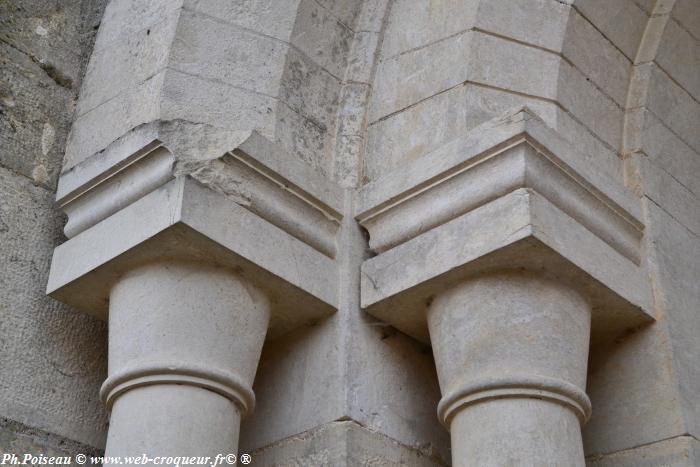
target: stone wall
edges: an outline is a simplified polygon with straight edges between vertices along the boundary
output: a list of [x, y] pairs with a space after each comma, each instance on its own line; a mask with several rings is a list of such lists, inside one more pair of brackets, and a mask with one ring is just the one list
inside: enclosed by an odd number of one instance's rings
[[102, 15], [104, 1], [26, 1], [5, 0], [0, 3], [0, 256], [0, 410], [0, 452], [85, 452], [103, 448], [107, 416], [98, 397], [98, 390], [106, 371], [106, 325], [45, 296], [45, 289], [53, 247], [63, 241], [62, 228], [65, 220], [54, 205], [56, 185], [82, 77]]
[[[693, 465], [699, 455], [700, 413], [695, 396], [700, 390], [699, 356], [700, 250], [700, 4], [695, 0], [290, 0], [278, 1], [112, 0], [103, 13], [104, 1], [0, 1], [2, 62], [0, 89], [0, 247], [3, 257], [0, 279], [0, 345], [0, 409], [0, 449], [67, 438], [66, 450], [103, 448], [107, 416], [97, 396], [106, 372], [106, 326], [44, 296], [51, 250], [65, 240], [61, 233], [64, 221], [52, 203], [59, 173], [70, 191], [126, 161], [146, 138], [158, 138], [176, 158], [178, 170], [261, 216], [221, 154], [249, 150], [246, 161], [265, 165], [275, 180], [312, 180], [314, 188], [332, 186], [336, 211], [328, 251], [338, 274], [335, 314], [265, 343], [255, 381], [257, 408], [241, 425], [241, 452], [253, 452], [258, 465], [405, 463], [409, 465], [447, 465], [450, 457], [449, 436], [434, 416], [440, 392], [430, 347], [364, 312], [360, 304], [361, 264], [379, 252], [358, 222], [358, 189], [389, 186], [414, 166], [444, 159], [461, 137], [472, 143], [485, 134], [516, 123], [509, 119], [523, 106], [529, 120], [541, 122], [575, 150], [576, 167], [587, 167], [612, 183], [600, 190], [628, 187], [645, 225], [640, 265], [656, 322], [629, 329], [591, 348], [587, 388], [594, 410], [583, 436], [587, 462], [593, 466]], [[258, 142], [239, 144], [253, 130]], [[285, 210], [273, 204], [266, 220]], [[289, 229], [286, 217], [275, 226]]]

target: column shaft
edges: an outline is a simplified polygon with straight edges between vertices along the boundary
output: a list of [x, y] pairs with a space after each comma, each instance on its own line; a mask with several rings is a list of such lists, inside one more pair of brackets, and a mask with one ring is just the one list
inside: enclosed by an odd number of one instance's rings
[[429, 328], [443, 397], [439, 406], [439, 417], [452, 433], [453, 466], [585, 466], [580, 427], [590, 414], [590, 403], [585, 393], [590, 325], [590, 306], [573, 288], [528, 272], [487, 275], [468, 280], [437, 296], [431, 305], [428, 316]]
[[237, 452], [240, 419], [254, 404], [252, 385], [269, 319], [269, 307], [266, 299], [241, 276], [229, 270], [193, 262], [163, 261], [142, 266], [131, 271], [117, 282], [110, 293], [109, 339], [109, 375], [102, 388], [102, 397], [112, 410], [106, 450], [106, 456], [213, 456]]

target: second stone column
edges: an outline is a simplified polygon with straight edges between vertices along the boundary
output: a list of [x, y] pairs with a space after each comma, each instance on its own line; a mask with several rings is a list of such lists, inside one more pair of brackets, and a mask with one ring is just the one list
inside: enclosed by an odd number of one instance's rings
[[581, 428], [591, 413], [590, 403], [585, 391], [591, 316], [590, 306], [585, 299], [570, 287], [529, 272], [503, 272], [470, 279], [438, 295], [431, 304], [428, 316], [429, 329], [443, 398], [438, 409], [440, 419], [451, 432], [453, 466], [530, 466], [585, 467]]

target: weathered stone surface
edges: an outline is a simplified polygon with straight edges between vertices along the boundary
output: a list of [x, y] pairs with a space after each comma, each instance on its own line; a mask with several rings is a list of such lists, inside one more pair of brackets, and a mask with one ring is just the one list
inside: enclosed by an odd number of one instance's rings
[[[242, 427], [242, 452], [254, 449], [260, 465], [445, 465], [450, 456], [449, 437], [434, 414], [440, 393], [422, 315], [446, 288], [468, 278], [476, 284], [464, 321], [444, 324], [432, 342], [440, 368], [468, 367], [507, 354], [500, 337], [523, 346], [512, 357], [520, 369], [554, 362], [553, 381], [572, 380], [562, 355], [579, 354], [574, 392], [540, 381], [514, 379], [456, 398], [468, 406], [453, 418], [453, 465], [493, 462], [494, 454], [515, 453], [508, 465], [548, 453], [538, 464], [581, 465], [583, 451], [595, 467], [698, 464], [698, 287], [700, 165], [698, 56], [700, 8], [695, 0], [262, 0], [112, 1], [105, 14], [72, 129], [58, 190], [59, 204], [71, 216], [65, 230], [72, 239], [55, 250], [64, 300], [105, 310], [109, 284], [156, 254], [193, 254], [196, 259], [230, 267], [271, 294], [273, 323], [254, 386], [261, 404]], [[95, 401], [95, 388], [104, 373], [102, 325], [43, 298], [47, 254], [61, 235], [47, 189], [54, 187], [89, 43], [95, 33], [102, 1], [6, 1], [0, 5], [0, 163], [5, 257], [0, 326], [0, 415], [21, 422], [0, 433], [0, 449], [62, 449], [43, 439], [62, 436], [98, 447], [103, 442], [105, 415]], [[239, 410], [219, 394], [238, 399], [211, 378], [180, 374], [168, 367], [166, 384], [130, 390], [116, 400], [132, 408], [114, 412], [113, 429], [138, 447], [168, 446], [149, 434], [158, 433], [184, 447], [195, 436], [217, 449], [235, 450]], [[216, 298], [233, 297], [224, 308], [244, 308], [251, 289], [197, 279], [200, 296], [164, 280], [147, 268], [121, 296], [122, 310], [182, 310], [182, 317], [141, 313], [126, 322], [148, 321], [131, 332], [147, 344], [160, 340], [156, 323], [168, 332], [227, 331], [206, 320], [205, 308], [219, 316]], [[583, 327], [562, 324], [563, 314], [547, 313], [554, 327], [534, 326], [543, 314], [520, 314], [526, 297], [538, 300], [563, 287], [574, 288], [591, 303], [553, 299], [531, 309], [573, 311], [592, 305], [592, 344], [588, 374], [583, 374]], [[492, 293], [472, 275], [517, 265], [530, 280], [546, 272], [556, 287], [534, 285], [508, 303], [517, 281], [503, 279], [504, 294]], [[493, 330], [480, 345], [469, 318], [493, 309], [501, 299], [503, 319], [522, 318], [516, 325]], [[133, 424], [133, 413], [165, 420], [186, 415], [197, 420], [187, 433], [176, 422], [154, 431]], [[550, 129], [523, 126], [499, 115], [526, 104]], [[587, 417], [584, 375], [594, 414], [580, 441], [579, 423]], [[367, 309], [414, 337], [410, 337], [363, 311], [360, 299], [371, 295]], [[165, 353], [202, 349], [184, 337], [189, 346], [167, 347]], [[249, 386], [257, 356], [242, 365]], [[461, 358], [444, 358], [461, 345], [470, 347]], [[523, 434], [534, 430], [541, 437], [530, 443]], [[225, 340], [213, 350], [244, 342]], [[488, 402], [471, 405], [485, 391]], [[78, 288], [76, 277], [92, 277]]]
[[[293, 45], [338, 79], [342, 78], [346, 66], [347, 54], [350, 48], [353, 34], [352, 30], [319, 2], [312, 0], [301, 0], [294, 28], [290, 40]], [[351, 16], [355, 15], [360, 2], [325, 2], [329, 4], [336, 4], [348, 9]]]
[[306, 117], [325, 132], [331, 132], [335, 123], [340, 90], [340, 81], [310, 58], [294, 49], [288, 51], [284, 65], [284, 72], [281, 77], [281, 85], [279, 89], [279, 98], [296, 112]]
[[128, 37], [139, 36], [145, 36], [148, 29], [162, 27], [162, 23], [167, 22], [167, 18], [177, 14], [182, 6], [182, 0], [157, 0], [146, 2], [142, 2], [138, 0], [115, 0], [109, 2], [101, 19], [98, 37], [95, 44], [95, 53], [99, 52], [104, 48], [119, 46], [123, 44]]
[[166, 72], [161, 72], [146, 81], [74, 120], [68, 140], [63, 165], [64, 172], [86, 159], [91, 155], [100, 150], [134, 127], [151, 121], [156, 118], [159, 107], [158, 99], [162, 88]]
[[698, 70], [700, 66], [700, 38], [694, 37], [675, 21], [671, 20], [666, 23], [657, 56], [657, 63], [679, 83], [696, 101], [700, 99], [700, 74]]
[[73, 91], [55, 83], [36, 62], [29, 57], [4, 42], [0, 42], [0, 109], [2, 113], [0, 120], [0, 164], [31, 179], [37, 184], [47, 187], [54, 186], [59, 172], [61, 155], [69, 129], [69, 117], [74, 105], [74, 96]]
[[250, 452], [253, 466], [273, 466], [278, 467], [304, 465], [333, 466], [347, 467], [361, 465], [403, 465], [421, 467], [450, 465], [445, 462], [407, 447], [390, 438], [369, 430], [353, 421], [338, 421], [320, 426], [301, 435], [294, 436], [258, 450]]
[[675, 21], [689, 32], [695, 39], [700, 39], [700, 12], [693, 0], [676, 0], [673, 5], [672, 15]]
[[695, 438], [688, 436], [679, 436], [627, 450], [588, 458], [586, 465], [590, 467], [657, 467], [662, 466], [685, 467], [695, 467], [700, 461], [700, 442]]
[[[470, 67], [471, 43], [474, 33], [467, 31], [434, 44], [423, 47], [390, 57], [384, 57], [378, 64], [368, 120], [372, 122], [403, 109], [411, 105], [446, 91], [464, 82], [467, 78]], [[454, 66], [454, 59], [459, 65]]]
[[187, 10], [182, 10], [177, 25], [177, 34], [174, 38], [170, 55], [164, 54], [163, 60], [172, 68], [184, 73], [246, 89], [261, 94], [275, 97], [278, 93], [282, 73], [289, 47], [287, 44], [278, 40], [235, 27], [205, 15]]
[[621, 143], [623, 110], [613, 100], [595, 87], [590, 80], [576, 68], [563, 63], [558, 78], [558, 98], [563, 107], [568, 111], [591, 132], [603, 141], [611, 148], [619, 148]]
[[700, 134], [697, 130], [697, 122], [700, 117], [700, 103], [692, 99], [688, 92], [675, 83], [661, 70], [656, 66], [652, 66], [651, 71], [647, 108], [677, 134], [682, 140], [696, 151], [700, 151]]
[[55, 186], [76, 97], [83, 71], [105, 3], [103, 0], [92, 2], [41, 2], [35, 1], [25, 2], [5, 1], [0, 6], [0, 132], [0, 164], [33, 180], [37, 184], [50, 188]]
[[575, 10], [569, 16], [562, 53], [567, 58], [585, 75], [589, 78], [620, 106], [625, 106], [632, 62], [625, 56], [585, 18]]
[[0, 371], [4, 376], [0, 380], [0, 414], [26, 425], [44, 430], [100, 448], [105, 438], [107, 416], [97, 397], [97, 391], [106, 371], [106, 327], [103, 323], [79, 313], [45, 296], [43, 291], [47, 276], [53, 245], [61, 241], [60, 226], [62, 219], [56, 212], [52, 202], [52, 194], [41, 188], [33, 186], [26, 178], [13, 174], [5, 169], [0, 169], [1, 210], [0, 215], [0, 246], [2, 261], [0, 265], [0, 315]]
[[480, 1], [476, 26], [480, 29], [536, 46], [553, 51], [561, 51], [567, 24], [572, 9], [563, 2], [552, 0], [489, 0], [491, 1]]
[[383, 60], [405, 52], [425, 46], [465, 31], [473, 26], [479, 4], [479, 0], [457, 0], [422, 2], [417, 2], [413, 0], [399, 0], [392, 3], [387, 26], [384, 36], [381, 54]]
[[671, 362], [673, 357], [667, 344], [669, 339], [667, 322], [661, 322], [650, 326], [631, 330], [606, 346], [593, 347], [590, 355], [587, 390], [594, 408], [591, 418], [583, 433], [586, 453], [590, 455], [601, 455], [652, 443], [657, 440], [676, 436], [684, 430], [683, 416], [679, 404], [676, 378]]
[[90, 22], [90, 28], [99, 23], [101, 10], [105, 2], [95, 2], [97, 7], [92, 12], [86, 2], [76, 1], [72, 2], [31, 0], [29, 1], [4, 1], [0, 7], [0, 39], [4, 44], [24, 53], [50, 74], [65, 87], [77, 89], [80, 81], [84, 56], [80, 45], [83, 38], [85, 23]]
[[91, 55], [76, 111], [78, 118], [102, 104], [123, 94], [132, 92], [142, 83], [163, 71], [167, 64], [171, 46], [180, 15], [180, 10], [173, 10], [159, 22], [143, 30], [137, 30], [132, 34], [114, 41], [108, 45], [103, 45], [104, 41], [100, 34], [97, 43], [100, 48]]
[[641, 138], [639, 149], [644, 151], [655, 165], [661, 168], [673, 177], [677, 182], [697, 196], [700, 195], [700, 159], [695, 151], [685, 143], [678, 136], [653, 114], [648, 111], [644, 111], [643, 119], [643, 126], [640, 131]]
[[649, 160], [649, 158], [642, 157], [640, 163], [643, 193], [655, 204], [661, 207], [677, 222], [696, 235], [700, 237], [700, 198], [694, 193], [680, 183], [668, 172], [664, 168]]
[[[658, 299], [661, 310], [668, 322], [673, 359], [681, 402], [681, 408], [685, 424], [685, 431], [679, 434], [688, 433], [696, 438], [700, 437], [700, 409], [695, 396], [700, 389], [700, 368], [697, 364], [697, 350], [700, 345], [700, 336], [697, 331], [700, 327], [700, 318], [696, 306], [700, 301], [700, 284], [697, 279], [700, 275], [700, 238], [686, 229], [662, 209], [649, 202], [649, 218], [651, 224], [649, 238], [655, 250], [650, 259], [654, 283], [660, 288]], [[694, 204], [696, 221], [698, 214], [698, 200]]]
[[[622, 166], [615, 153], [599, 138], [569, 114], [553, 103], [476, 85], [467, 84], [457, 86], [445, 92], [420, 102], [403, 111], [371, 124], [367, 131], [367, 154], [365, 159], [363, 183], [374, 180], [390, 172], [393, 167], [408, 163], [485, 122], [516, 107], [527, 105], [550, 126], [556, 129], [575, 145], [594, 157], [609, 173], [622, 175]], [[619, 129], [621, 123], [611, 120], [615, 115], [622, 116], [618, 108], [612, 109], [613, 102], [605, 99], [602, 104], [613, 111], [603, 119]], [[595, 116], [590, 109], [595, 103], [582, 99], [581, 104], [595, 122]], [[605, 132], [612, 138], [619, 139], [606, 127]], [[594, 99], [602, 95], [592, 90]], [[605, 128], [602, 121], [595, 125]]]
[[[101, 456], [102, 452], [94, 447], [65, 439], [46, 431], [38, 430], [8, 419], [0, 418], [0, 454], [16, 454], [21, 462], [25, 454], [31, 454], [35, 456], [43, 455], [47, 457], [52, 456], [64, 458], [68, 457], [66, 465], [74, 466], [81, 465], [75, 461], [75, 455], [82, 454], [89, 456]], [[28, 465], [35, 465], [29, 461]]]
[[610, 40], [631, 60], [635, 58], [638, 46], [645, 29], [648, 17], [646, 13], [632, 0], [617, 0], [613, 1], [603, 0], [574, 0], [570, 1], [576, 9]]
[[205, 14], [236, 27], [248, 29], [288, 42], [293, 29], [296, 17], [296, 12], [299, 7], [300, 0], [289, 0], [273, 4], [256, 0], [248, 0], [233, 2], [226, 0], [184, 0], [185, 8]]

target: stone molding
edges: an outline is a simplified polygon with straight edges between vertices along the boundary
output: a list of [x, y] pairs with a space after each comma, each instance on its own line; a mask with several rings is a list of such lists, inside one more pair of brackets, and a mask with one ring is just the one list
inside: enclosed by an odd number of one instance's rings
[[522, 108], [490, 121], [406, 166], [364, 187], [356, 195], [357, 219], [370, 233], [370, 245], [374, 251], [381, 253], [431, 229], [519, 188], [533, 188], [565, 212], [575, 218], [623, 254], [638, 264], [640, 254], [639, 249], [644, 225], [639, 204], [621, 185], [606, 173], [596, 169], [595, 161], [587, 161], [586, 156], [579, 152], [527, 108]]
[[224, 133], [208, 127], [196, 137], [203, 139], [206, 152], [188, 151], [195, 134], [204, 130], [182, 122], [160, 122], [141, 127], [121, 138], [105, 150], [62, 175], [57, 194], [57, 202], [69, 216], [65, 232], [70, 239], [55, 249], [47, 290], [51, 296], [106, 320], [109, 291], [120, 275], [136, 265], [166, 257], [204, 260], [241, 271], [270, 296], [272, 310], [269, 339], [332, 313], [336, 307], [337, 294], [336, 235], [340, 227], [343, 191], [299, 162], [286, 164], [292, 159], [274, 144], [255, 132]]
[[100, 390], [100, 396], [107, 407], [111, 408], [115, 399], [124, 393], [134, 388], [158, 384], [168, 384], [189, 385], [204, 388], [226, 397], [235, 403], [241, 412], [242, 419], [254, 409], [255, 397], [250, 385], [243, 381], [241, 377], [234, 373], [217, 370], [203, 366], [183, 365], [179, 361], [171, 364], [160, 362], [156, 364], [142, 364], [132, 369], [118, 372], [109, 376], [103, 384]]
[[595, 160], [588, 159], [526, 108], [520, 108], [483, 125], [387, 176], [366, 186], [356, 194], [356, 219], [369, 231], [370, 247], [378, 254], [364, 262], [362, 268], [362, 306], [370, 313], [423, 342], [429, 341], [425, 318], [427, 308], [434, 295], [467, 277], [495, 270], [530, 269], [569, 283], [590, 300], [593, 307], [592, 342], [607, 338], [651, 319], [649, 293], [640, 263], [644, 226], [639, 202], [622, 184], [597, 168]]
[[559, 379], [541, 376], [534, 377], [526, 374], [520, 375], [508, 374], [504, 376], [487, 377], [476, 381], [470, 381], [447, 390], [438, 405], [438, 418], [445, 427], [449, 429], [451, 419], [458, 411], [469, 405], [478, 403], [493, 399], [514, 398], [533, 398], [551, 401], [568, 407], [575, 412], [583, 426], [590, 417], [592, 408], [590, 400], [585, 392], [572, 383]]
[[57, 203], [69, 217], [64, 232], [71, 238], [162, 185], [176, 176], [189, 175], [204, 185], [227, 196], [242, 206], [330, 257], [334, 257], [336, 249], [335, 239], [342, 217], [343, 191], [335, 184], [314, 172], [311, 168], [287, 154], [278, 146], [257, 132], [231, 132], [197, 124], [178, 122], [154, 122], [140, 127], [119, 138], [104, 150], [61, 175], [57, 192]]

